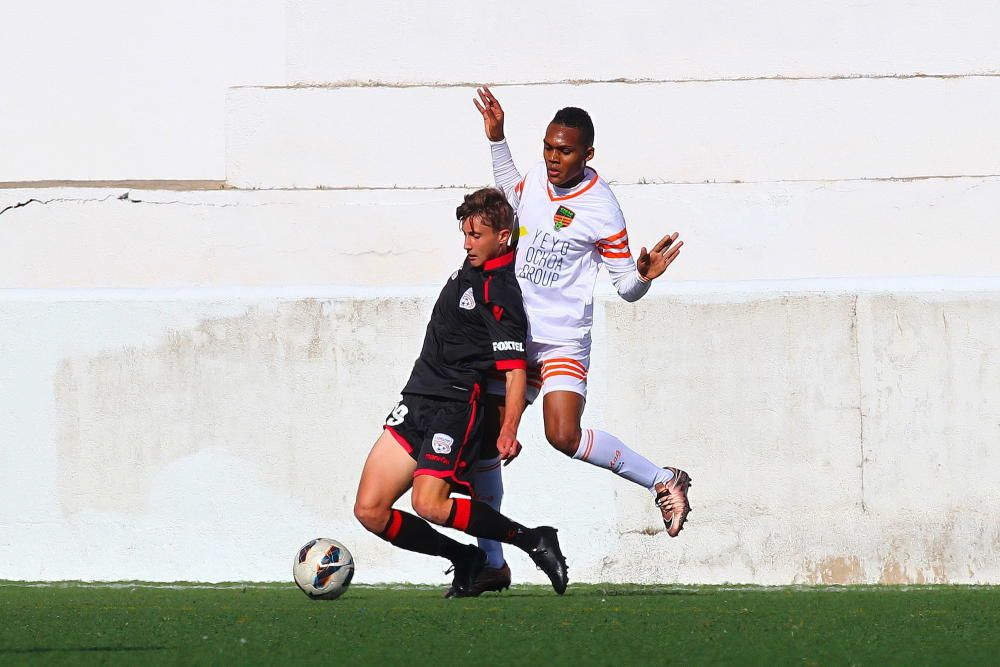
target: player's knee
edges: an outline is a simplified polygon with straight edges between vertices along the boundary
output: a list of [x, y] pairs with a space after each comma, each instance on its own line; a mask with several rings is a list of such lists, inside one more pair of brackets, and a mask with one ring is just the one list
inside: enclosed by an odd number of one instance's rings
[[385, 507], [368, 503], [364, 503], [359, 500], [355, 502], [354, 510], [354, 514], [357, 520], [369, 531], [377, 534], [384, 530], [386, 524], [389, 518], [390, 509]]
[[417, 515], [430, 522], [439, 525], [444, 525], [447, 521], [450, 509], [450, 501], [447, 499], [443, 500], [431, 496], [414, 493], [411, 498], [412, 507]]
[[551, 446], [568, 456], [572, 456], [576, 453], [581, 437], [581, 429], [576, 425], [562, 425], [558, 424], [553, 426], [547, 426], [545, 430], [547, 439]]

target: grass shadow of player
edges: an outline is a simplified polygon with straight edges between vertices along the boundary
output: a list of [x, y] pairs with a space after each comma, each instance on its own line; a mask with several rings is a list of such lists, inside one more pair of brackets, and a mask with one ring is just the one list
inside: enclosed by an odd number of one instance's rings
[[[571, 584], [565, 593], [566, 597], [596, 597], [600, 598], [615, 597], [672, 596], [692, 596], [702, 594], [697, 589], [688, 588], [642, 585], [628, 585], [602, 586], [590, 584], [579, 585], [575, 586]], [[514, 586], [508, 591], [500, 594], [486, 593], [481, 597], [502, 598], [500, 597], [525, 597], [534, 598], [553, 597], [554, 593], [549, 589], [539, 586]]]
[[170, 647], [164, 646], [90, 646], [88, 647], [44, 647], [16, 648], [4, 647], [0, 648], [0, 654], [28, 654], [51, 653], [99, 652], [136, 652], [170, 650]]

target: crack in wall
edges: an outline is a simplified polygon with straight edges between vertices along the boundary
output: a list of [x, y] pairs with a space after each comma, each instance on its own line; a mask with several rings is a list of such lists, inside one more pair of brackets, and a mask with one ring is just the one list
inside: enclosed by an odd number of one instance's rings
[[[101, 198], [54, 198], [43, 200], [36, 198], [30, 198], [24, 201], [7, 206], [0, 210], [0, 215], [3, 215], [9, 211], [25, 207], [31, 204], [36, 203], [43, 205], [60, 202], [81, 203], [99, 203], [104, 202], [115, 196], [113, 193]], [[120, 195], [117, 199], [123, 199]]]
[[[657, 84], [736, 83], [762, 81], [831, 81], [941, 79], [988, 78], [1000, 77], [1000, 70], [968, 73], [932, 73], [918, 72], [896, 73], [856, 73], [825, 75], [756, 75], [737, 77], [713, 77], [663, 78], [617, 77], [602, 79], [592, 79], [582, 78], [545, 81], [532, 80], [516, 82], [485, 83], [491, 87], [528, 87], [558, 85], [572, 85], [576, 86], [610, 84], [642, 85]], [[237, 89], [330, 89], [353, 88], [474, 88], [485, 84], [481, 81], [457, 81], [453, 82], [435, 81], [390, 81], [350, 79], [346, 80], [325, 82], [319, 81], [303, 81], [285, 85], [244, 85], [231, 87]]]
[[851, 318], [855, 347], [855, 357], [857, 365], [858, 381], [858, 401], [859, 433], [858, 437], [860, 461], [859, 466], [860, 496], [860, 503], [862, 512], [867, 513], [867, 508], [865, 498], [865, 462], [864, 431], [864, 388], [862, 378], [861, 348], [858, 318], [858, 307], [859, 295], [855, 295], [852, 303]]
[[[225, 203], [191, 202], [173, 200], [169, 201], [153, 201], [143, 200], [132, 197], [130, 192], [127, 192], [117, 198], [133, 204], [160, 205], [173, 205], [180, 206], [221, 208], [241, 206], [239, 202]], [[266, 203], [254, 204], [247, 203], [241, 205], [248, 206], [258, 206], [267, 205]]]
[[221, 208], [243, 206], [252, 207], [270, 205], [266, 202], [256, 203], [244, 203], [236, 202], [226, 203], [192, 202], [174, 200], [168, 201], [151, 201], [133, 198], [129, 190], [121, 194], [112, 193], [100, 198], [84, 198], [64, 197], [45, 199], [32, 198], [9, 205], [0, 210], [0, 216], [10, 211], [22, 208], [34, 204], [48, 205], [54, 203], [103, 203], [112, 198], [133, 204], [156, 205], [167, 205], [197, 207], [206, 207]]

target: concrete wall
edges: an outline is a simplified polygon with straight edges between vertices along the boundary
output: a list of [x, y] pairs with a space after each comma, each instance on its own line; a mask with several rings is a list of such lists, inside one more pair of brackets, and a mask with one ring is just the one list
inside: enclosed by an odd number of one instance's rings
[[138, 3], [121, 0], [96, 0], [83, 3], [70, 0], [38, 0], [31, 2], [5, 2], [0, 20], [0, 60], [8, 64], [0, 70], [0, 147], [0, 181], [151, 179], [223, 180], [225, 176], [224, 132], [226, 88], [233, 85], [281, 83], [285, 81], [284, 1], [280, 0], [177, 0], [167, 3]]
[[[513, 86], [494, 89], [508, 116], [507, 135], [522, 172], [541, 159], [541, 137], [556, 108], [579, 105], [591, 112], [597, 131], [593, 166], [609, 181], [621, 183], [735, 181], [831, 180], [1000, 174], [1000, 135], [992, 127], [1000, 109], [1000, 77], [961, 78], [737, 81], [682, 83], [606, 83], [582, 85]], [[480, 117], [472, 105], [472, 86], [406, 88], [368, 87], [236, 88], [229, 95], [227, 174], [230, 183], [240, 187], [432, 187], [479, 184], [492, 178]]]
[[683, 80], [775, 77], [892, 76], [916, 74], [997, 73], [1000, 51], [995, 35], [1000, 27], [1000, 17], [990, 3], [977, 0], [883, 0], [877, 3], [780, 0], [766, 3], [741, 0], [702, 3], [586, 0], [575, 2], [571, 13], [560, 5], [517, 1], [501, 5], [483, 0], [462, 3], [460, 11], [450, 3], [385, 0], [364, 3], [292, 0], [288, 4], [288, 70], [290, 82], [324, 83], [353, 81], [412, 82], [477, 82], [508, 83], [624, 79]]
[[[304, 285], [436, 285], [463, 259], [454, 211], [466, 189], [309, 191], [158, 191], [115, 189], [0, 189], [0, 286], [24, 288], [190, 287]], [[935, 276], [996, 276], [999, 270], [994, 249], [1000, 245], [1000, 225], [995, 224], [1000, 178], [954, 178], [902, 182], [868, 181], [741, 184], [675, 184], [618, 186], [615, 190], [627, 217], [635, 249], [678, 229], [686, 242], [681, 260], [671, 267], [668, 281], [736, 281], [805, 279], [821, 277], [868, 278]]]
[[[565, 459], [543, 444], [537, 409], [525, 419], [526, 453], [506, 473], [510, 515], [560, 526], [575, 581], [814, 583], [995, 582], [1000, 578], [1000, 479], [993, 461], [1000, 431], [993, 406], [1000, 404], [1000, 285], [994, 280], [987, 290], [931, 292], [920, 286], [818, 285], [807, 291], [786, 284], [753, 293], [737, 285], [723, 289], [665, 288], [635, 305], [601, 300], [587, 425], [609, 428], [662, 464], [683, 465], [694, 476], [692, 519], [679, 540], [668, 539], [646, 492], [595, 468]], [[0, 297], [0, 380], [9, 390], [0, 404], [0, 578], [46, 579], [285, 580], [297, 544], [316, 535], [334, 535], [354, 549], [360, 581], [444, 582], [439, 562], [394, 550], [359, 529], [350, 515], [354, 489], [367, 450], [409, 369], [434, 292], [398, 295], [314, 290], [84, 292], [7, 292]], [[510, 557], [519, 581], [541, 581], [526, 557]], [[69, 558], [37, 558], [38, 544], [67, 544]]]
[[[53, 0], [4, 9], [0, 56], [14, 64], [0, 78], [0, 371], [0, 579], [287, 580], [291, 553], [317, 534], [340, 537], [355, 550], [361, 581], [443, 582], [439, 562], [396, 552], [358, 529], [349, 510], [362, 459], [412, 362], [435, 288], [461, 259], [452, 212], [466, 189], [491, 182], [488, 153], [471, 99], [476, 82], [498, 84], [514, 156], [524, 170], [537, 159], [542, 130], [556, 108], [575, 103], [591, 110], [597, 124], [597, 169], [614, 184], [637, 246], [677, 229], [687, 242], [681, 259], [639, 305], [599, 298], [588, 425], [607, 427], [660, 461], [688, 467], [695, 479], [691, 524], [678, 541], [664, 537], [646, 494], [545, 447], [537, 411], [525, 420], [527, 451], [507, 475], [510, 515], [562, 527], [575, 581], [812, 583], [1000, 582], [1000, 501], [996, 471], [998, 378], [1000, 138], [995, 120], [1000, 110], [1000, 12], [984, 0], [944, 1], [720, 3], [585, 2], [572, 16], [535, 3], [449, 5], [429, 2], [214, 1], [163, 6]], [[180, 180], [174, 183], [42, 188], [28, 180]], [[72, 544], [72, 558], [38, 560], [39, 547]], [[518, 581], [541, 581], [526, 559], [512, 556]], [[551, 470], [584, 495], [550, 491]]]

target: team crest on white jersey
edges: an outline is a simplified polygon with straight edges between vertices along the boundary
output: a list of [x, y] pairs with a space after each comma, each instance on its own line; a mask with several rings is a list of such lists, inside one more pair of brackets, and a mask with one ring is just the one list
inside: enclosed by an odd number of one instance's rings
[[554, 230], [559, 231], [565, 227], [567, 227], [572, 223], [576, 213], [567, 207], [565, 206], [559, 206], [554, 216]]
[[442, 433], [438, 433], [433, 436], [432, 443], [432, 447], [437, 454], [450, 454], [454, 440], [452, 437]]
[[463, 309], [469, 310], [473, 310], [476, 306], [473, 296], [473, 291], [471, 287], [469, 287], [462, 296], [459, 302], [459, 307]]

